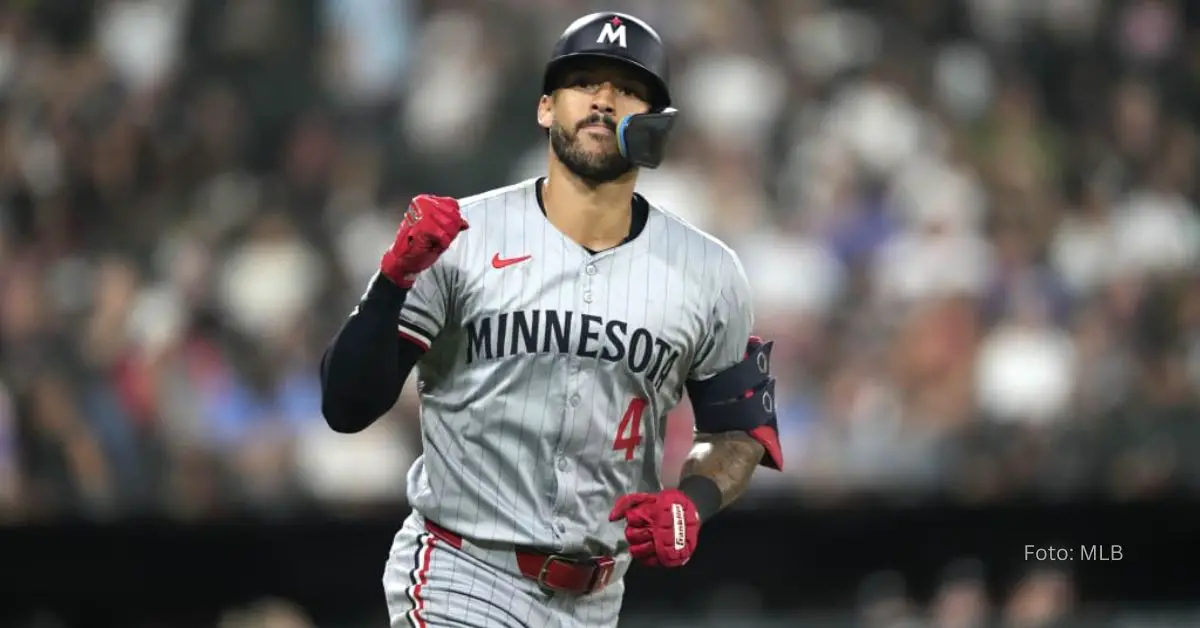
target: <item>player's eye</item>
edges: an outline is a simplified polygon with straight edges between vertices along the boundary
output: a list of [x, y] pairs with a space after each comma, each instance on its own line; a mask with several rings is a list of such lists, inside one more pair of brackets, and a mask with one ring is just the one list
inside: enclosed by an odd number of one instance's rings
[[565, 82], [568, 87], [592, 94], [597, 93], [605, 82], [610, 83], [615, 91], [622, 96], [648, 101], [647, 89], [637, 82], [620, 80], [616, 81], [609, 81], [585, 74], [570, 76]]
[[622, 83], [614, 86], [618, 92], [625, 96], [643, 100], [647, 100], [647, 97], [645, 93], [646, 90], [639, 85], [628, 83]]
[[569, 87], [575, 88], [587, 91], [596, 91], [599, 87], [599, 82], [590, 77], [584, 76], [578, 76], [567, 81]]

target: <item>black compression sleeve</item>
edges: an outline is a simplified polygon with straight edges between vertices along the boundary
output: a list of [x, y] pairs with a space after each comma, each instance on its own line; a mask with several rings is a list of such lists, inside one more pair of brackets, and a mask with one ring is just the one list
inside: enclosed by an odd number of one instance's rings
[[721, 509], [723, 498], [720, 489], [714, 480], [704, 476], [692, 475], [683, 478], [679, 484], [678, 489], [690, 498], [695, 506], [702, 522], [706, 522]]
[[321, 363], [322, 411], [329, 426], [337, 432], [351, 433], [363, 430], [394, 406], [408, 375], [423, 353], [421, 348], [401, 338], [397, 332], [399, 316], [408, 291], [397, 286], [382, 276], [378, 276], [372, 283], [354, 315], [349, 317], [324, 353]]

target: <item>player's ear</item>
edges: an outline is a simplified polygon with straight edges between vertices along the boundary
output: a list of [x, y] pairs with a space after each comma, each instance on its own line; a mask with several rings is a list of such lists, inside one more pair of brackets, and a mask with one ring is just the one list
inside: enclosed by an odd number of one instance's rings
[[549, 95], [542, 95], [539, 100], [537, 111], [537, 119], [539, 126], [545, 129], [550, 129], [553, 123], [554, 116], [553, 107], [553, 98]]

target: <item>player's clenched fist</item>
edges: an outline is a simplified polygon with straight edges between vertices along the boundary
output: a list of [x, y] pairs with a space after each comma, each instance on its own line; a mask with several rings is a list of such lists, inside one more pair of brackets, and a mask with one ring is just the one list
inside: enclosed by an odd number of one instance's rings
[[395, 241], [382, 257], [381, 271], [390, 281], [403, 288], [410, 288], [418, 273], [430, 267], [449, 246], [458, 234], [470, 226], [461, 216], [458, 201], [452, 198], [429, 195], [418, 195], [411, 201], [396, 235]]
[[625, 519], [627, 523], [625, 535], [633, 558], [648, 566], [678, 567], [685, 564], [690, 558], [696, 546], [700, 525], [700, 516], [691, 499], [679, 490], [670, 489], [655, 494], [643, 493], [628, 494], [619, 498], [610, 514], [610, 521]]

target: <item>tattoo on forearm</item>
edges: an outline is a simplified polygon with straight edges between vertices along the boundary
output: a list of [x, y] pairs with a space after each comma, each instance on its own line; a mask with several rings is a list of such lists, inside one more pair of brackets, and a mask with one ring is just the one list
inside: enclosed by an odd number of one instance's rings
[[696, 436], [695, 443], [683, 467], [682, 476], [701, 475], [712, 479], [721, 491], [722, 499], [721, 507], [724, 508], [740, 497], [746, 489], [752, 475], [765, 452], [763, 445], [744, 432], [731, 432], [718, 434], [701, 434]]

